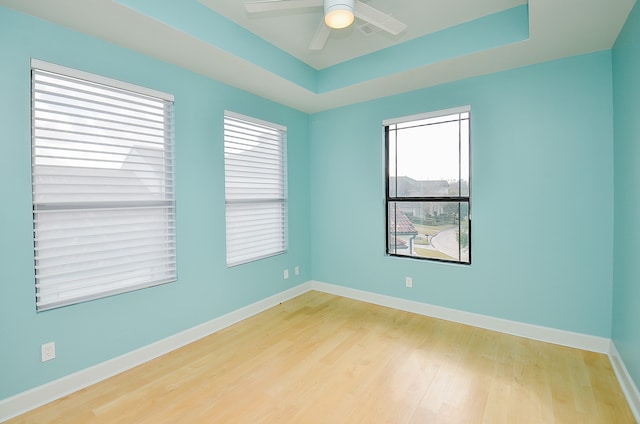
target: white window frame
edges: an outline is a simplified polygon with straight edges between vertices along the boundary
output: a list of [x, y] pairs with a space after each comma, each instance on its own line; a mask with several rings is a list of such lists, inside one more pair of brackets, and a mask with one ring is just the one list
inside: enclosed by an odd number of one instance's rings
[[36, 311], [42, 311], [176, 281], [175, 209], [173, 163], [173, 96], [162, 92], [46, 62], [32, 58], [32, 192], [36, 299]]
[[287, 129], [287, 127], [229, 111], [224, 111], [225, 190], [226, 244], [227, 267], [230, 267], [285, 253], [287, 249]]

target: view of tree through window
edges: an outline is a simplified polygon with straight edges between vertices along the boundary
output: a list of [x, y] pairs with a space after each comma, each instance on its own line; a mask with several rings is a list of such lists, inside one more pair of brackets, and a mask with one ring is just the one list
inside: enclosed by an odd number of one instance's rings
[[386, 196], [387, 210], [387, 254], [412, 257], [470, 264], [471, 260], [470, 247], [470, 172], [469, 156], [470, 134], [470, 107], [464, 107], [427, 114], [385, 121], [387, 188]]

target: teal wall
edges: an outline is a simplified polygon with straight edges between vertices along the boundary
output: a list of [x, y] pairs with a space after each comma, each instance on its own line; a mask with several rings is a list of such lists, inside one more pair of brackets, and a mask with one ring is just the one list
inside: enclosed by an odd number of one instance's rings
[[[605, 337], [610, 337], [613, 260], [613, 136], [611, 54], [605, 51], [484, 76], [316, 114], [311, 117], [311, 258], [313, 279], [344, 286], [512, 320]], [[469, 104], [472, 111], [472, 266], [428, 262], [385, 256], [385, 245], [383, 120]], [[405, 275], [413, 277], [413, 289], [404, 288]]]
[[[640, 207], [631, 189], [640, 176], [632, 161], [640, 156], [638, 119], [638, 62], [639, 14], [637, 6], [614, 49], [475, 78], [311, 115], [304, 114], [179, 68], [87, 36], [0, 7], [0, 120], [2, 153], [0, 159], [0, 400], [146, 345], [312, 279], [378, 293], [528, 323], [604, 337], [613, 337], [637, 383], [640, 379], [640, 340], [633, 326], [640, 318], [632, 300], [639, 298], [633, 241], [627, 237], [640, 229], [633, 219]], [[29, 62], [32, 57], [173, 93], [176, 98], [176, 153], [178, 257], [179, 282], [41, 313], [35, 313], [30, 186], [30, 98]], [[385, 257], [383, 120], [469, 104], [472, 109], [472, 159], [473, 265], [467, 266]], [[222, 113], [226, 109], [288, 126], [289, 192], [289, 253], [231, 269], [225, 267]], [[56, 340], [58, 358], [48, 363], [40, 363], [40, 344]], [[282, 269], [301, 266], [301, 275], [282, 280]], [[413, 276], [414, 288], [404, 288], [404, 277]], [[615, 178], [615, 262], [614, 257], [614, 174]], [[615, 175], [614, 170], [614, 97], [615, 101]]]
[[636, 386], [640, 388], [640, 273], [640, 264], [636, 237], [640, 237], [640, 198], [637, 192], [640, 185], [640, 6], [637, 2], [613, 49], [614, 122], [615, 140], [614, 144], [615, 184], [614, 269], [613, 310], [613, 325], [612, 338]]
[[[0, 400], [7, 397], [146, 345], [297, 285], [310, 279], [309, 249], [309, 229], [308, 116], [304, 114], [156, 60], [0, 7], [0, 143], [2, 150], [0, 157], [0, 349]], [[35, 313], [30, 174], [30, 61], [32, 57], [175, 94], [176, 134], [176, 168], [178, 279], [175, 283], [40, 313]], [[227, 109], [288, 126], [289, 253], [227, 270], [225, 259], [224, 182], [223, 157], [223, 113]], [[56, 341], [57, 359], [44, 363], [40, 362], [40, 344]], [[300, 266], [301, 274], [283, 281], [283, 269], [296, 266]]]

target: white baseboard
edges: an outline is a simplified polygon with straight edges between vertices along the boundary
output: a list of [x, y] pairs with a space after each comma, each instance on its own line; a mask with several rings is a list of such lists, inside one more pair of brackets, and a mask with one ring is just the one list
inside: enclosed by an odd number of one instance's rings
[[0, 401], [0, 423], [40, 406], [101, 381], [214, 333], [308, 291], [311, 289], [311, 283], [307, 282], [249, 305], [212, 320], [128, 353], [29, 390]]
[[640, 423], [640, 392], [631, 377], [613, 341], [612, 341], [610, 345], [609, 357], [615, 373], [631, 409], [636, 421]]
[[370, 303], [423, 315], [491, 330], [527, 338], [600, 353], [609, 353], [610, 340], [606, 338], [529, 324], [468, 312], [423, 303], [359, 290], [312, 280], [311, 285], [312, 289]]

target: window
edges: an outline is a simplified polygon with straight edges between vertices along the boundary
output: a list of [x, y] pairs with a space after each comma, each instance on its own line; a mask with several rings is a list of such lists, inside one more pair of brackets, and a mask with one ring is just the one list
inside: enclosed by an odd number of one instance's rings
[[286, 127], [258, 120], [226, 111], [224, 118], [225, 195], [226, 211], [226, 232], [227, 266], [233, 266], [286, 252], [287, 201], [286, 196]]
[[176, 281], [176, 261], [173, 168], [173, 97], [166, 94], [55, 65], [32, 60], [32, 176], [36, 295], [36, 309], [41, 311], [170, 282]]
[[442, 261], [471, 264], [470, 165], [470, 107], [463, 107], [391, 120], [384, 122], [386, 146], [386, 175], [387, 254]]

